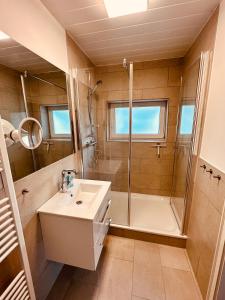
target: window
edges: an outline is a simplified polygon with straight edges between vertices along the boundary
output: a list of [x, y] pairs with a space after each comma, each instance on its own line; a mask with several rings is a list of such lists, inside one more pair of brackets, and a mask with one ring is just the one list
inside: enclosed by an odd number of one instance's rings
[[70, 117], [69, 111], [67, 106], [61, 105], [57, 106], [49, 106], [48, 108], [49, 124], [50, 130], [50, 134], [51, 138], [70, 138], [71, 136]]
[[[151, 141], [161, 140], [165, 140], [166, 136], [166, 130], [167, 108], [167, 100], [146, 100], [142, 101], [141, 100], [137, 101], [133, 101], [132, 114], [132, 136], [133, 140], [140, 141], [147, 140]], [[108, 102], [108, 140], [128, 140], [129, 132], [129, 101], [118, 101], [116, 102]]]
[[195, 105], [191, 104], [184, 104], [186, 105], [182, 105], [181, 110], [181, 115], [180, 128], [179, 133], [180, 131], [180, 135], [190, 135], [192, 134], [194, 118], [195, 109]]

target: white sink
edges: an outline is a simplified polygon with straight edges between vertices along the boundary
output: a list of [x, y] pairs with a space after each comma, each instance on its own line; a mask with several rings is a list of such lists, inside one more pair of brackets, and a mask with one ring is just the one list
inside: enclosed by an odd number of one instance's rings
[[95, 216], [101, 204], [104, 199], [110, 188], [111, 183], [104, 181], [87, 180], [81, 179], [74, 179], [73, 187], [69, 189], [67, 193], [58, 192], [41, 207], [39, 208], [38, 212], [65, 216], [88, 219], [94, 219]]
[[82, 207], [88, 207], [93, 204], [95, 203], [95, 199], [97, 199], [97, 197], [102, 187], [103, 186], [94, 184], [83, 183], [79, 183], [74, 187], [75, 193], [73, 194], [73, 198], [76, 204], [76, 205], [80, 205]]

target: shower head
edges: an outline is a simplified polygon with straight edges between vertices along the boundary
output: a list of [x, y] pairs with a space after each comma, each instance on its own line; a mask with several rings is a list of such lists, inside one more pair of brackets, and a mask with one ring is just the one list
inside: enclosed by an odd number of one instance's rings
[[95, 85], [93, 89], [92, 89], [90, 94], [93, 95], [96, 90], [98, 86], [102, 84], [102, 80], [98, 80]]

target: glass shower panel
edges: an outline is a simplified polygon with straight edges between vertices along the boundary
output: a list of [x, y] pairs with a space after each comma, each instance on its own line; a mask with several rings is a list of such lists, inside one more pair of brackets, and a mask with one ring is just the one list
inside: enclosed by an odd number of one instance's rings
[[121, 140], [118, 136], [110, 137], [110, 132], [120, 133], [121, 120], [113, 108], [116, 103], [116, 109], [120, 110], [128, 100], [128, 77], [124, 69], [117, 74], [121, 81], [124, 78], [122, 86], [118, 87], [118, 81], [115, 81], [112, 73], [106, 71], [98, 72], [96, 82], [101, 82], [95, 89], [95, 83], [91, 85], [80, 80], [77, 80], [77, 92], [79, 99], [77, 109], [79, 114], [80, 140], [80, 147], [82, 151], [83, 161], [83, 174], [85, 179], [108, 181], [112, 182], [111, 188], [112, 192], [111, 212], [112, 222], [114, 224], [128, 226], [128, 164], [129, 142], [127, 137]]
[[[170, 199], [171, 195], [174, 161], [174, 153], [176, 138], [176, 131], [177, 117], [179, 106], [179, 98], [180, 94], [179, 87], [179, 79], [176, 86], [169, 86], [167, 79], [168, 71], [170, 66], [158, 64], [158, 69], [148, 64], [142, 70], [140, 66], [134, 72], [134, 89], [135, 97], [133, 101], [133, 120], [132, 141], [131, 170], [131, 189], [130, 222], [132, 228], [143, 231], [173, 235], [178, 235], [180, 231], [172, 209]], [[162, 80], [152, 80], [158, 75], [159, 69]], [[136, 107], [144, 107], [144, 111], [135, 112]], [[180, 66], [177, 66], [178, 71]]]
[[187, 179], [190, 161], [191, 158], [193, 135], [195, 123], [195, 114], [197, 107], [197, 95], [199, 79], [200, 63], [200, 59], [198, 61], [185, 70], [183, 76], [182, 92], [181, 99], [178, 122], [175, 157], [172, 194], [171, 202], [172, 206], [180, 227], [182, 227], [182, 224], [185, 211], [185, 200], [187, 188]]

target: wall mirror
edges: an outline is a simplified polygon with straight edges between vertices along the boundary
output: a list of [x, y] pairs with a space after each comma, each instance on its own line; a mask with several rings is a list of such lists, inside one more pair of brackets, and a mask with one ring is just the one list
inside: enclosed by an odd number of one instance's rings
[[[6, 120], [18, 129], [23, 119], [27, 117], [36, 119], [41, 124], [43, 137], [41, 143], [36, 149], [30, 150], [25, 148], [21, 142], [15, 143], [8, 147], [8, 151], [11, 168], [14, 181], [18, 180], [73, 153], [74, 151], [74, 143], [69, 100], [67, 89], [68, 85], [67, 75], [61, 70], [35, 54], [9, 37], [0, 40], [0, 112], [1, 118]], [[32, 123], [28, 122], [23, 124], [22, 130], [24, 133], [22, 140], [26, 143], [35, 142], [28, 139], [26, 134], [26, 130], [31, 128]], [[34, 139], [39, 137], [32, 136]]]

